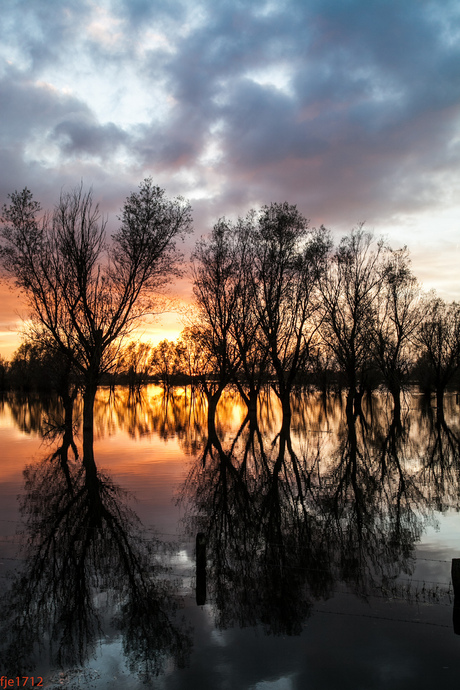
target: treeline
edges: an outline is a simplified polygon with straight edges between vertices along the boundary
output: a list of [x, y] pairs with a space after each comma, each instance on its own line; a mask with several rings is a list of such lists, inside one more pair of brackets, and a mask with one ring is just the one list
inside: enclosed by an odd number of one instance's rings
[[[331, 234], [325, 227], [312, 228], [296, 207], [285, 203], [262, 207], [235, 221], [219, 219], [209, 236], [198, 241], [191, 258], [195, 305], [189, 324], [175, 343], [165, 340], [157, 345], [132, 341], [117, 352], [101, 383], [123, 383], [134, 389], [152, 381], [168, 385], [193, 383], [201, 386], [214, 410], [225, 387], [236, 385], [250, 412], [255, 412], [260, 388], [269, 383], [279, 397], [285, 418], [290, 417], [290, 395], [294, 387], [314, 385], [325, 392], [332, 386], [347, 389], [347, 409], [351, 414], [359, 411], [364, 393], [384, 384], [393, 398], [395, 415], [400, 415], [401, 394], [408, 383], [418, 383], [426, 392], [436, 392], [437, 408], [442, 412], [444, 392], [456, 384], [460, 366], [460, 304], [445, 302], [433, 293], [424, 294], [412, 272], [408, 248], [394, 250], [360, 226], [334, 244]], [[79, 388], [78, 372], [50, 338], [32, 336], [24, 341], [10, 363], [0, 362], [1, 387], [60, 391]]]
[[294, 206], [284, 203], [267, 206], [236, 221], [219, 220], [209, 237], [198, 242], [193, 257], [193, 274], [197, 313], [193, 334], [203, 356], [201, 371], [205, 375], [204, 388], [211, 405], [215, 405], [225, 387], [231, 383], [237, 385], [250, 410], [255, 407], [260, 387], [268, 380], [281, 401], [285, 418], [290, 415], [290, 394], [294, 386], [313, 382], [325, 391], [332, 381], [347, 389], [347, 411], [357, 413], [366, 390], [383, 383], [393, 396], [395, 415], [400, 415], [401, 393], [407, 383], [417, 381], [427, 390], [436, 391], [438, 408], [441, 412], [444, 392], [453, 381], [460, 368], [460, 306], [456, 303], [447, 304], [432, 293], [424, 295], [412, 271], [407, 248], [394, 250], [360, 226], [344, 236], [335, 247], [330, 232], [323, 227], [310, 229], [308, 222]]
[[[138, 389], [150, 382], [159, 383], [165, 386], [188, 383], [198, 378], [190, 374], [187, 358], [187, 346], [182, 339], [174, 342], [166, 339], [155, 346], [150, 342], [130, 342], [120, 353], [111, 370], [101, 378], [101, 385], [127, 385], [133, 389]], [[27, 392], [35, 391], [61, 394], [61, 389], [67, 389], [71, 383], [78, 386], [83, 384], [75, 370], [67, 366], [68, 362], [49, 340], [32, 337], [26, 337], [14, 354], [10, 362], [0, 356], [0, 383], [3, 390], [12, 389]]]

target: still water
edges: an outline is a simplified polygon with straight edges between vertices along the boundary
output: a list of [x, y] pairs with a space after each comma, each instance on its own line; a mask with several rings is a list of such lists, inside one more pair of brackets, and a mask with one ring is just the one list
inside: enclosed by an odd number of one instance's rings
[[415, 391], [405, 397], [400, 425], [393, 417], [386, 396], [377, 393], [359, 418], [347, 419], [340, 394], [324, 399], [315, 393], [293, 396], [291, 425], [284, 423], [276, 399], [267, 393], [260, 398], [258, 418], [249, 419], [237, 393], [228, 392], [220, 401], [215, 419], [208, 419], [205, 399], [188, 389], [174, 388], [167, 394], [152, 385], [136, 396], [123, 388], [98, 392], [93, 449], [83, 455], [79, 405], [75, 409], [74, 429], [64, 428], [61, 409], [57, 401], [6, 396], [0, 407], [0, 529], [1, 637], [0, 676], [49, 688], [153, 688], [173, 690], [218, 689], [296, 690], [301, 689], [417, 689], [459, 684], [460, 646], [451, 578], [451, 559], [460, 558], [460, 412], [455, 395], [447, 396], [444, 419]]

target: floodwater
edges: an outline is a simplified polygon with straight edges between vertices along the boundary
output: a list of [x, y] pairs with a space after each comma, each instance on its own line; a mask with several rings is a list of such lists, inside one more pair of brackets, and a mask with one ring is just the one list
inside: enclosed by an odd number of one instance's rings
[[262, 395], [257, 419], [246, 419], [246, 408], [231, 390], [223, 396], [214, 421], [207, 418], [206, 400], [189, 389], [175, 388], [167, 394], [151, 385], [135, 396], [124, 388], [97, 392], [93, 449], [84, 456], [78, 404], [73, 433], [63, 428], [62, 410], [56, 401], [7, 395], [0, 404], [0, 571], [1, 597], [0, 676], [26, 686], [37, 685], [50, 688], [154, 688], [169, 690], [236, 690], [421, 689], [457, 685], [460, 672], [460, 630], [451, 577], [452, 559], [460, 558], [460, 410], [454, 394], [446, 396], [444, 418], [415, 391], [405, 396], [400, 424], [392, 419], [391, 406], [384, 394], [376, 394], [359, 417], [347, 419], [341, 395], [300, 394], [293, 396], [290, 428], [284, 423], [274, 395]]

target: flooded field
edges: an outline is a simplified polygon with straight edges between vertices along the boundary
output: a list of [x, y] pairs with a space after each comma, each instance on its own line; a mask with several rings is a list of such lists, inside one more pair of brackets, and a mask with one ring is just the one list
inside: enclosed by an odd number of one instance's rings
[[98, 390], [93, 444], [82, 436], [79, 404], [75, 408], [74, 428], [65, 427], [58, 401], [5, 396], [0, 412], [0, 475], [1, 675], [10, 678], [32, 678], [44, 687], [153, 688], [181, 690], [228, 688], [270, 690], [349, 688], [428, 688], [457, 683], [460, 670], [460, 640], [451, 575], [452, 559], [460, 558], [460, 411], [455, 394], [446, 396], [444, 418], [416, 390], [404, 398], [400, 422], [393, 419], [391, 405], [384, 394], [376, 394], [360, 416], [347, 416], [341, 395], [298, 394], [291, 399], [292, 419], [284, 420], [274, 394], [261, 395], [257, 417], [248, 415], [237, 393], [228, 392], [219, 403], [215, 419], [208, 418], [206, 400], [189, 389], [148, 387], [137, 395], [124, 388]]

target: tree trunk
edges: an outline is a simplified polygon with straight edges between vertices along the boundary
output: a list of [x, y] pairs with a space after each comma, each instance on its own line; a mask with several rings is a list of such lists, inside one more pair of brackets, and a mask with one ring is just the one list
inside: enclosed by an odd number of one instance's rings
[[355, 369], [350, 365], [346, 372], [346, 379], [349, 387], [347, 396], [346, 405], [346, 411], [347, 417], [354, 414], [355, 409], [356, 389], [357, 382]]
[[254, 391], [250, 391], [249, 398], [247, 404], [249, 420], [257, 426], [257, 410], [258, 394]]
[[353, 416], [354, 408], [354, 404], [356, 392], [354, 387], [350, 387], [347, 394], [346, 405], [346, 412], [347, 418], [351, 416]]
[[208, 438], [212, 439], [217, 438], [217, 435], [215, 427], [215, 418], [217, 406], [221, 396], [222, 390], [218, 389], [215, 393], [207, 395], [208, 405]]
[[92, 440], [93, 434], [94, 412], [94, 401], [96, 397], [97, 387], [97, 382], [95, 378], [90, 378], [86, 383], [85, 390], [83, 394], [83, 434], [90, 433]]
[[443, 409], [444, 396], [445, 386], [439, 385], [438, 386], [436, 390], [436, 404], [438, 416], [443, 417], [444, 415], [444, 407]]
[[64, 426], [66, 430], [72, 428], [73, 420], [73, 408], [75, 396], [62, 392], [60, 396], [63, 404], [64, 412]]
[[83, 396], [83, 465], [85, 469], [85, 483], [90, 494], [93, 498], [94, 505], [97, 505], [99, 500], [98, 495], [98, 475], [94, 457], [94, 450], [93, 446], [94, 438], [94, 405], [97, 388], [97, 380], [96, 376], [88, 376]]
[[290, 429], [292, 412], [291, 414], [290, 395], [287, 391], [284, 396], [281, 400], [283, 417], [282, 426], [283, 429]]
[[356, 417], [358, 414], [362, 414], [362, 401], [365, 390], [360, 387], [359, 391], [355, 391], [354, 400], [354, 405], [353, 410]]
[[393, 412], [393, 419], [395, 423], [399, 426], [401, 425], [401, 389], [397, 386], [393, 386], [390, 390], [393, 400], [394, 405]]

